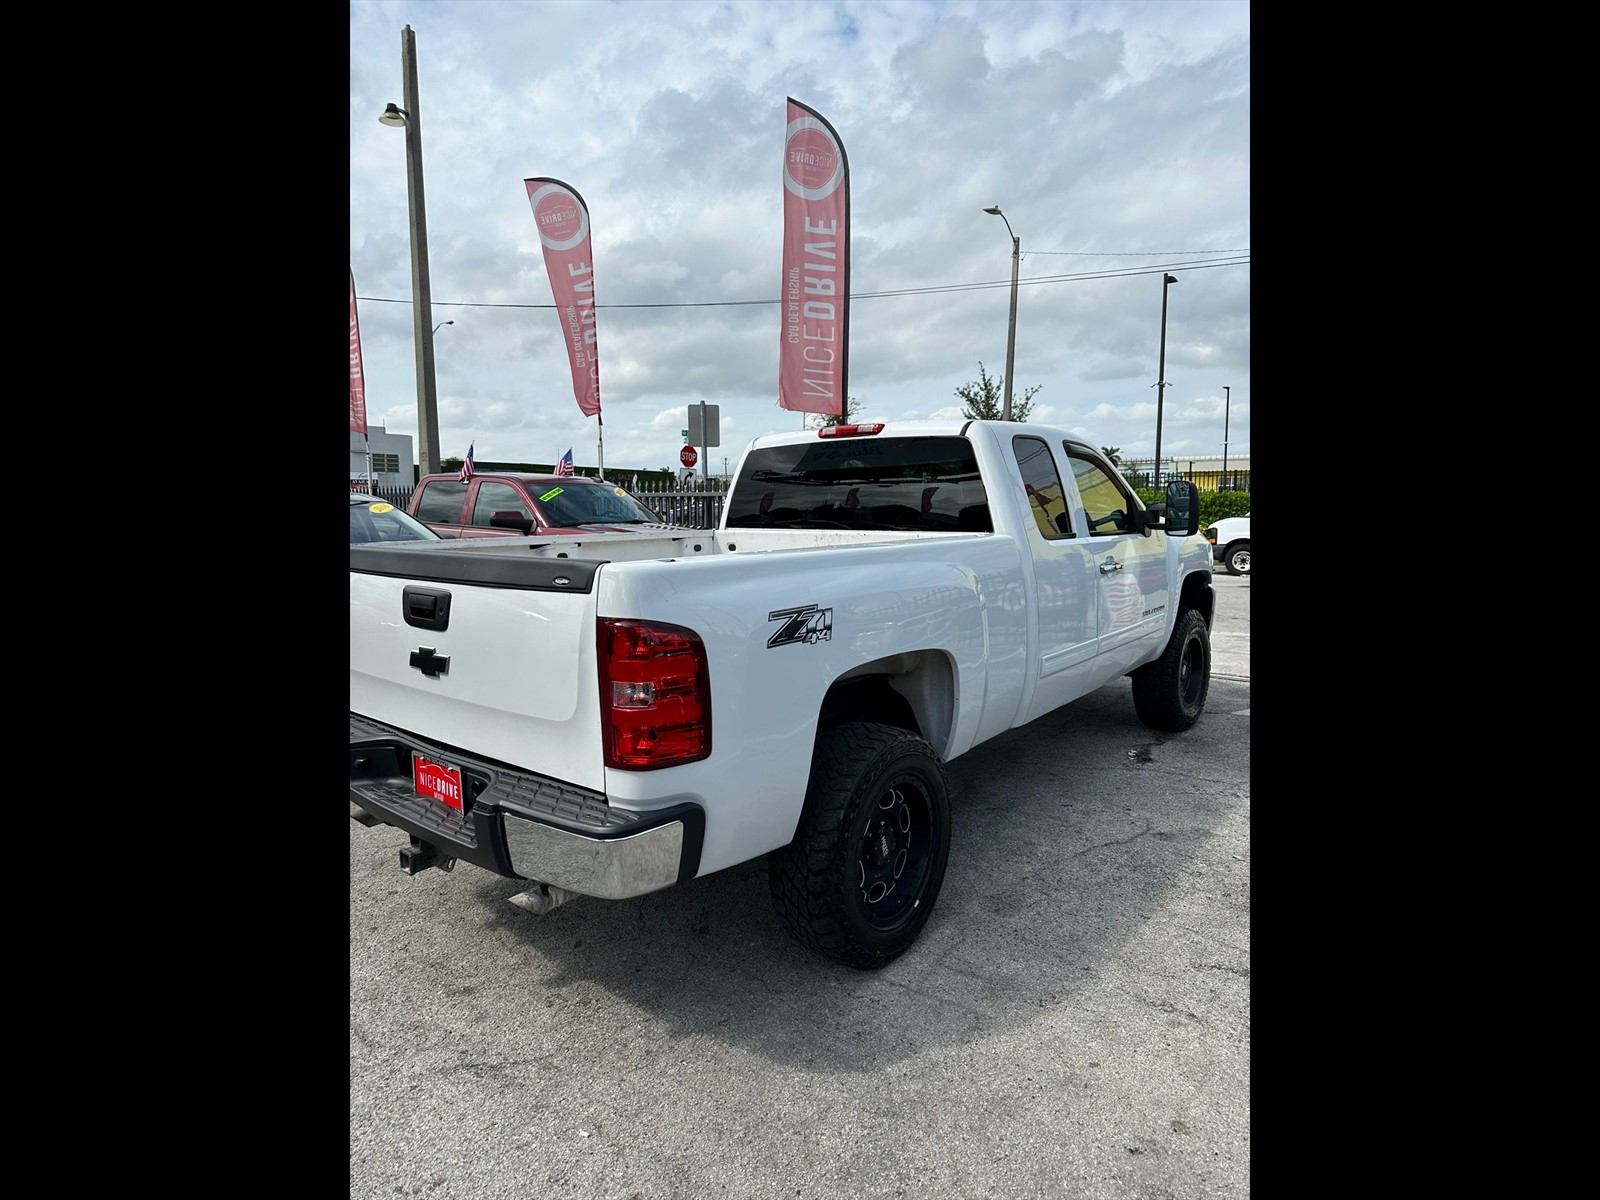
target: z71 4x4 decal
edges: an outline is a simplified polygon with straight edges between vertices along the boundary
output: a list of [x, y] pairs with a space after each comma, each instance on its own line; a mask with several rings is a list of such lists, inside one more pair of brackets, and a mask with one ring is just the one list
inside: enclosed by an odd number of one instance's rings
[[817, 605], [813, 604], [769, 612], [768, 621], [784, 622], [766, 643], [768, 648], [797, 643], [814, 644], [820, 641], [831, 640], [832, 609], [819, 609]]

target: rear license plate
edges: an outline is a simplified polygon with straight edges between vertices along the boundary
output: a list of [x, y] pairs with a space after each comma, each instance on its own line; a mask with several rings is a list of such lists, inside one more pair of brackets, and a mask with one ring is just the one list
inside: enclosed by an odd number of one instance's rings
[[460, 769], [433, 761], [419, 754], [413, 753], [415, 790], [458, 812], [463, 812], [463, 795]]

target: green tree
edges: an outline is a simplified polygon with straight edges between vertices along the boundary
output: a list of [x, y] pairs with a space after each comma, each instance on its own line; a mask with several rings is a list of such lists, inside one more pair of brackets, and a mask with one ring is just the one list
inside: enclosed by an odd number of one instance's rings
[[[1002, 420], [1004, 377], [990, 378], [980, 360], [979, 365], [980, 379], [976, 382], [969, 382], [957, 388], [955, 394], [963, 403], [962, 416], [968, 419], [989, 420]], [[1011, 420], [1015, 422], [1026, 421], [1031, 408], [1031, 399], [1043, 386], [1035, 384], [1018, 397], [1013, 389]]]
[[[846, 396], [843, 414], [808, 414], [805, 428], [820, 428], [844, 424], [852, 424], [864, 406], [864, 402], [853, 396]], [[812, 424], [812, 417], [816, 417], [815, 424]]]
[[1100, 447], [1101, 451], [1105, 456], [1113, 467], [1121, 467], [1122, 463], [1120, 453], [1120, 448], [1116, 447]]
[[853, 396], [846, 396], [843, 414], [825, 414], [824, 426], [833, 426], [843, 424], [853, 424], [864, 406], [864, 402]]

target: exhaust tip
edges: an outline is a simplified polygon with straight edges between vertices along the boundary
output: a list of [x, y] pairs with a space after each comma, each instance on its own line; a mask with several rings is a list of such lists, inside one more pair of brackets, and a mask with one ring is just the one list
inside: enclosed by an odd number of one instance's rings
[[510, 902], [526, 911], [541, 916], [575, 897], [579, 894], [550, 884], [534, 881], [526, 890], [508, 898]]

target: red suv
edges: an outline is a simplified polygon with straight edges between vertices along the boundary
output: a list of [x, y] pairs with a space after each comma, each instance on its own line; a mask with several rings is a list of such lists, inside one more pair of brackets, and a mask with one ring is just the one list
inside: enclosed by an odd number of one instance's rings
[[492, 536], [525, 536], [541, 534], [629, 532], [666, 527], [661, 517], [614, 483], [588, 477], [514, 472], [477, 472], [465, 483], [455, 474], [424, 475], [413, 492], [408, 508], [409, 513], [445, 538]]

